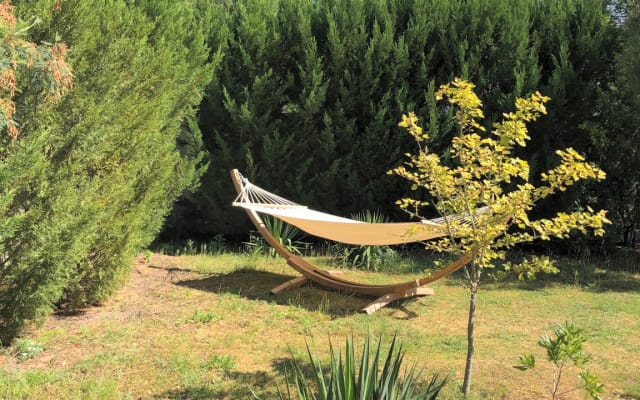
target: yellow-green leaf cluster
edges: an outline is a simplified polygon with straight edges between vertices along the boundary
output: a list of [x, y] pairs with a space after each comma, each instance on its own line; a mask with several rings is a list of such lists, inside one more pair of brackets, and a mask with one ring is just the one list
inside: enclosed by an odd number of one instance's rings
[[558, 269], [550, 258], [545, 256], [538, 257], [532, 257], [523, 261], [518, 264], [513, 264], [509, 262], [503, 264], [504, 270], [508, 272], [512, 272], [516, 274], [519, 280], [529, 279], [530, 280], [534, 279], [536, 274], [540, 272], [547, 273], [557, 273]]
[[[403, 116], [399, 126], [405, 128], [418, 144], [418, 152], [408, 153], [406, 163], [388, 172], [402, 177], [411, 182], [413, 190], [426, 189], [435, 201], [434, 206], [442, 216], [465, 216], [466, 224], [455, 218], [444, 218], [448, 235], [425, 245], [428, 249], [459, 254], [470, 253], [474, 255], [472, 263], [477, 272], [467, 276], [473, 281], [477, 281], [483, 268], [492, 267], [495, 260], [504, 258], [506, 250], [518, 244], [532, 241], [536, 239], [565, 238], [574, 230], [586, 233], [589, 229], [596, 235], [602, 235], [607, 221], [605, 210], [596, 212], [591, 209], [569, 213], [559, 213], [552, 218], [530, 221], [528, 214], [539, 200], [561, 191], [581, 180], [590, 179], [602, 180], [606, 177], [603, 171], [588, 162], [573, 148], [558, 150], [559, 165], [539, 176], [543, 184], [537, 187], [531, 183], [529, 163], [512, 154], [516, 146], [525, 147], [530, 136], [526, 125], [546, 113], [545, 103], [550, 99], [538, 92], [516, 100], [514, 112], [504, 113], [502, 121], [493, 124], [491, 133], [487, 135], [481, 122], [484, 118], [481, 101], [473, 91], [474, 84], [457, 78], [451, 84], [443, 85], [436, 93], [436, 100], [447, 100], [457, 108], [454, 118], [460, 128], [449, 149], [454, 165], [446, 166], [438, 155], [429, 151], [427, 144], [430, 135], [418, 125], [419, 119], [413, 112]], [[507, 263], [507, 267], [523, 277], [539, 271], [554, 271], [550, 262], [538, 259], [525, 262], [517, 267]], [[423, 209], [431, 204], [421, 199], [403, 198], [396, 203], [412, 216], [421, 217]]]

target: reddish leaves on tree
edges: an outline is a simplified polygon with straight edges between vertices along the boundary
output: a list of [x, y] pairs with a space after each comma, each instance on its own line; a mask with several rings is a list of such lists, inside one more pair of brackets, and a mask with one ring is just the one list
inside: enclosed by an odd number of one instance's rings
[[[8, 67], [0, 70], [0, 129], [6, 128], [8, 134], [15, 142], [19, 135], [19, 129], [14, 119], [16, 112], [16, 106], [13, 100], [19, 84], [28, 86], [29, 82], [22, 82], [23, 79], [37, 79], [41, 81], [36, 84], [41, 86], [45, 101], [57, 101], [72, 88], [72, 70], [65, 60], [67, 49], [66, 45], [60, 42], [53, 45], [37, 45], [20, 37], [33, 25], [20, 27], [21, 23], [15, 18], [14, 9], [9, 0], [4, 0], [0, 5], [0, 56]], [[18, 83], [18, 72], [21, 68], [32, 72], [25, 75]]]

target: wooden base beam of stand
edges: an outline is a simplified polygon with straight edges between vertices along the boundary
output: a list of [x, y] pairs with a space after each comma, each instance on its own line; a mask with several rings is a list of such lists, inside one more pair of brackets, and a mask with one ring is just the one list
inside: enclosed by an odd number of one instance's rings
[[[282, 284], [270, 290], [271, 294], [275, 295], [286, 290], [296, 288], [301, 286], [305, 284], [308, 280], [304, 275], [299, 277], [295, 278], [285, 282]], [[331, 275], [340, 275], [343, 271], [333, 270], [325, 271]]]
[[271, 289], [270, 293], [274, 295], [278, 294], [283, 291], [294, 288], [304, 285], [307, 281], [307, 277], [302, 276], [290, 280], [285, 282], [282, 284], [272, 289]]
[[435, 291], [431, 288], [421, 287], [412, 288], [403, 292], [395, 293], [391, 293], [383, 296], [377, 299], [369, 304], [360, 311], [370, 315], [381, 308], [394, 301], [405, 298], [420, 296], [433, 295]]

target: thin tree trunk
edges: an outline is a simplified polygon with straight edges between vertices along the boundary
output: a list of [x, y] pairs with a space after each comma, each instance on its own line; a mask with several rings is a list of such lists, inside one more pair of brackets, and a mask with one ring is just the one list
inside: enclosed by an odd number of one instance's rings
[[470, 289], [471, 290], [470, 294], [469, 311], [467, 333], [467, 345], [468, 343], [464, 379], [462, 389], [465, 398], [469, 397], [471, 383], [472, 371], [472, 366], [474, 351], [474, 320], [476, 304], [477, 289], [477, 285], [472, 285]]

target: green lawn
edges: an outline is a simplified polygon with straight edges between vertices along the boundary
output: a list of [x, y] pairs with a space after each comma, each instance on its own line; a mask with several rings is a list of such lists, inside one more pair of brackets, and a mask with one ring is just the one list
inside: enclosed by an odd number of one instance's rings
[[[24, 336], [45, 348], [28, 360], [17, 360], [13, 346], [0, 356], [0, 399], [249, 399], [251, 388], [265, 398], [274, 398], [276, 384], [283, 385], [281, 372], [291, 354], [304, 360], [307, 341], [324, 357], [328, 354], [328, 339], [337, 345], [353, 335], [358, 348], [367, 334], [383, 337], [386, 345], [395, 332], [406, 349], [406, 362], [419, 364], [427, 373], [440, 372], [452, 377], [441, 398], [458, 399], [466, 351], [467, 292], [462, 280], [453, 277], [432, 284], [436, 295], [391, 306], [369, 316], [356, 312], [369, 300], [307, 286], [271, 297], [269, 289], [296, 275], [281, 259], [236, 255], [171, 257], [154, 255], [150, 264], [136, 263], [129, 284], [104, 304], [74, 315], [49, 317]], [[476, 358], [472, 391], [477, 399], [537, 399], [548, 394], [552, 373], [535, 341], [544, 331], [550, 332], [555, 324], [570, 320], [588, 331], [587, 351], [593, 355], [592, 370], [606, 386], [606, 398], [640, 399], [640, 275], [608, 273], [589, 289], [547, 280], [529, 283], [486, 284], [480, 291], [476, 322]], [[374, 281], [404, 281], [410, 276], [346, 271], [346, 278]], [[522, 372], [513, 368], [520, 353], [535, 353], [541, 366], [532, 371]], [[569, 389], [575, 382], [575, 374], [568, 373], [563, 380]]]

